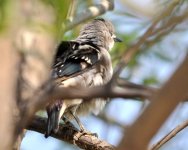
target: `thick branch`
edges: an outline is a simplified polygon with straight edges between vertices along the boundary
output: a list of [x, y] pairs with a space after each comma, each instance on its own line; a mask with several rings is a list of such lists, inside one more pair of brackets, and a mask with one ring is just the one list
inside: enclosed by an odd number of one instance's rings
[[5, 35], [4, 37], [0, 36], [0, 48], [1, 52], [0, 59], [1, 68], [0, 79], [0, 102], [1, 106], [0, 121], [0, 149], [12, 150], [15, 139], [15, 133], [14, 135], [16, 123], [18, 122], [19, 115], [19, 111], [16, 105], [17, 97], [17, 93], [16, 88], [18, 72], [18, 66], [20, 62], [17, 54], [12, 47], [12, 43], [13, 43], [11, 39], [12, 34], [16, 34], [13, 32], [8, 31]]
[[[75, 127], [62, 124], [60, 124], [60, 126], [59, 130], [56, 134], [52, 134], [52, 137], [54, 137], [61, 140], [65, 141], [69, 143], [74, 144], [83, 149], [90, 150], [114, 150], [115, 148], [114, 146], [110, 144], [105, 141], [99, 139], [93, 135], [82, 135]], [[43, 134], [45, 131], [46, 125], [46, 121], [48, 121], [44, 118], [36, 116], [32, 121], [27, 127], [28, 130], [31, 130], [39, 132]]]
[[187, 78], [188, 70], [187, 65], [188, 67], [188, 56], [187, 56], [184, 61], [170, 79], [152, 98], [151, 102], [148, 106], [143, 113], [135, 122], [129, 129], [126, 133], [120, 145], [118, 150], [123, 150], [127, 149], [136, 150], [145, 150], [149, 143], [151, 139], [156, 133], [167, 118], [181, 101], [187, 96], [188, 88], [188, 83], [186, 82]]
[[30, 101], [28, 115], [26, 116], [30, 116], [33, 114], [38, 110], [44, 107], [48, 102], [59, 99], [67, 99], [82, 98], [85, 100], [91, 100], [94, 98], [102, 97], [103, 98], [115, 98], [119, 97], [126, 98], [139, 98], [143, 99], [150, 98], [154, 91], [156, 91], [152, 88], [150, 89], [140, 85], [140, 86], [135, 84], [131, 84], [127, 82], [127, 84], [124, 83], [125, 85], [123, 86], [123, 82], [121, 86], [122, 87], [118, 86], [111, 88], [110, 86], [112, 85], [108, 84], [103, 86], [88, 88], [76, 88], [68, 87], [70, 88], [58, 87], [53, 87], [50, 83], [40, 90], [42, 90], [42, 91], [37, 93], [32, 97], [33, 101]]
[[119, 97], [126, 98], [148, 98], [150, 97], [152, 93], [149, 91], [145, 90], [141, 90], [132, 88], [128, 88], [124, 87], [125, 88], [117, 87], [116, 87], [110, 91], [107, 89], [109, 89], [108, 85], [104, 86], [89, 88], [84, 88], [80, 89], [72, 88], [64, 88], [58, 87], [53, 91], [52, 92], [50, 96], [49, 94], [49, 98], [51, 99], [66, 98], [70, 99], [77, 98], [82, 98], [87, 100], [98, 97], [109, 98], [115, 98]]

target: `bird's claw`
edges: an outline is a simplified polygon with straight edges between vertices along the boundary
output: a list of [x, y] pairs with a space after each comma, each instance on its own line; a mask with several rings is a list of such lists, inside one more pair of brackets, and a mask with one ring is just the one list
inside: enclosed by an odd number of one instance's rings
[[79, 138], [86, 135], [87, 136], [93, 136], [97, 138], [98, 138], [98, 134], [97, 133], [93, 133], [89, 131], [85, 130], [80, 130], [80, 132], [78, 132], [74, 135], [73, 140], [74, 138], [74, 145], [76, 145], [76, 141], [80, 139]]
[[97, 133], [93, 133], [87, 130], [82, 130], [80, 131], [82, 135], [89, 135], [94, 136], [98, 138], [98, 134]]

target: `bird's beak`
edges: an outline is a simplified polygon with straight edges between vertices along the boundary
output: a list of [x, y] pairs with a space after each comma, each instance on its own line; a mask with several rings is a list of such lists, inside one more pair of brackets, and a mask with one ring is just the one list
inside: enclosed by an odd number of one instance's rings
[[122, 40], [116, 37], [114, 39], [115, 42], [122, 42]]
[[112, 37], [114, 40], [114, 42], [122, 42], [122, 40], [118, 38], [117, 38], [115, 34], [114, 33]]

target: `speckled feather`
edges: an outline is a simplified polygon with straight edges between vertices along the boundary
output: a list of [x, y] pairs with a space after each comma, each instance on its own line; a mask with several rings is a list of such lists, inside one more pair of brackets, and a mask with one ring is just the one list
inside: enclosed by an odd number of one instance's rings
[[[84, 26], [81, 31], [79, 35], [75, 40], [71, 41], [64, 41], [59, 44], [55, 58], [54, 63], [52, 70], [52, 77], [58, 85], [56, 86], [69, 87], [74, 87], [78, 88], [82, 86], [85, 87], [89, 87], [101, 85], [105, 84], [111, 79], [112, 75], [112, 68], [111, 59], [108, 50], [110, 50], [114, 44], [114, 29], [111, 23], [103, 19], [95, 19]], [[72, 119], [71, 112], [76, 115], [86, 115], [92, 112], [98, 114], [104, 106], [106, 102], [104, 99], [97, 98], [96, 100], [88, 101], [83, 101], [82, 99], [66, 100], [57, 100], [53, 103], [47, 105], [48, 118], [48, 122], [46, 136], [47, 137], [53, 132], [57, 132], [58, 128], [59, 121], [62, 117], [62, 116], [68, 119]], [[52, 114], [55, 113], [56, 115]]]

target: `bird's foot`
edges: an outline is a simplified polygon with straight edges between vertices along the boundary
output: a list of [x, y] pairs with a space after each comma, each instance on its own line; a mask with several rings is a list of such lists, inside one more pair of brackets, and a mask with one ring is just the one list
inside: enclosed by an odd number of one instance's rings
[[74, 138], [74, 143], [76, 146], [76, 141], [77, 141], [81, 138], [79, 137], [86, 136], [93, 136], [97, 138], [98, 138], [98, 134], [97, 133], [93, 133], [85, 129], [84, 130], [80, 130], [80, 132], [78, 132], [74, 135], [73, 140]]
[[80, 130], [80, 133], [83, 135], [89, 135], [94, 136], [98, 138], [98, 134], [97, 133], [93, 133], [85, 129], [84, 130]]
[[78, 123], [78, 124], [80, 128], [80, 133], [83, 135], [89, 135], [93, 136], [98, 137], [97, 133], [93, 133], [87, 130], [84, 126], [79, 120]]

